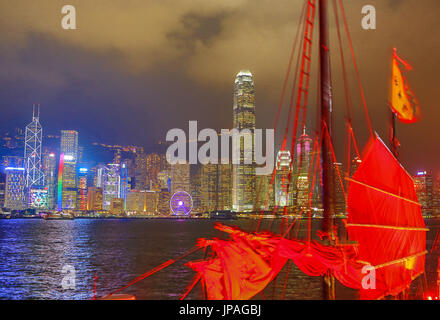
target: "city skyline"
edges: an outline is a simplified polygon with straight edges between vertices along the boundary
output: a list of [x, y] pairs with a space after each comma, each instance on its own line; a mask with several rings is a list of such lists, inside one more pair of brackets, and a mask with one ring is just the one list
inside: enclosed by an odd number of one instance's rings
[[[154, 20], [140, 19], [139, 25], [127, 25], [123, 17], [138, 15], [129, 8], [119, 9], [117, 24], [120, 31], [112, 43], [113, 29], [96, 28], [95, 19], [102, 20], [104, 14], [85, 2], [78, 1], [78, 30], [66, 31], [59, 28], [60, 8], [51, 2], [13, 6], [3, 3], [1, 13], [9, 12], [1, 21], [4, 38], [0, 58], [4, 72], [0, 82], [4, 90], [0, 94], [0, 105], [4, 111], [0, 127], [7, 131], [21, 126], [27, 117], [28, 106], [40, 102], [42, 114], [41, 121], [43, 125], [52, 123], [49, 133], [56, 134], [62, 129], [71, 128], [81, 132], [81, 136], [90, 140], [113, 144], [141, 146], [148, 150], [165, 137], [166, 131], [173, 127], [183, 128], [189, 120], [198, 120], [203, 127], [220, 128], [230, 127], [231, 82], [239, 69], [250, 69], [255, 78], [258, 128], [269, 128], [273, 127], [273, 111], [278, 102], [289, 50], [300, 10], [300, 1], [281, 1], [279, 8], [262, 1], [249, 10], [246, 1], [240, 2], [178, 4], [170, 13], [163, 28], [146, 28]], [[439, 73], [434, 59], [440, 49], [429, 41], [436, 38], [437, 27], [430, 28], [435, 32], [430, 39], [419, 39], [416, 46], [413, 39], [419, 24], [415, 23], [411, 28], [401, 25], [401, 16], [408, 17], [426, 27], [436, 24], [435, 9], [436, 1], [425, 1], [423, 9], [413, 1], [390, 1], [371, 1], [379, 15], [387, 15], [387, 22], [379, 18], [377, 30], [367, 31], [353, 27], [354, 43], [363, 84], [365, 89], [374, 127], [384, 139], [388, 136], [387, 121], [387, 90], [390, 73], [389, 63], [392, 47], [397, 47], [414, 68], [408, 77], [421, 102], [423, 119], [418, 123], [398, 126], [398, 136], [402, 146], [400, 152], [401, 158], [410, 172], [426, 169], [438, 175], [440, 152], [435, 146], [439, 143], [438, 135], [433, 134], [438, 116], [436, 105], [436, 78], [430, 75]], [[336, 153], [342, 153], [343, 96], [335, 91], [335, 123], [340, 124], [335, 130]], [[350, 25], [359, 26], [362, 3], [348, 2], [346, 8]], [[144, 11], [140, 1], [139, 14], [162, 17], [169, 8], [158, 5]], [[365, 124], [358, 116], [353, 121], [356, 132], [364, 144]], [[341, 87], [339, 59], [332, 59], [335, 87]], [[111, 0], [106, 7], [112, 13], [116, 8]], [[359, 96], [354, 95], [354, 105], [359, 106]], [[36, 13], [34, 18], [27, 16], [28, 9]], [[314, 114], [315, 102], [311, 99], [310, 110]], [[153, 51], [150, 38], [158, 40]], [[236, 55], [224, 48], [233, 48], [241, 55]], [[336, 38], [335, 31], [331, 30], [332, 41]], [[418, 137], [423, 137], [424, 143], [420, 145]], [[337, 52], [337, 46], [333, 44], [332, 51]], [[98, 119], [101, 126], [92, 125]], [[216, 110], [215, 118], [209, 110]], [[13, 21], [24, 21], [20, 26]], [[269, 17], [262, 20], [263, 12]], [[238, 19], [240, 13], [247, 18]], [[310, 96], [315, 96], [313, 87]]]

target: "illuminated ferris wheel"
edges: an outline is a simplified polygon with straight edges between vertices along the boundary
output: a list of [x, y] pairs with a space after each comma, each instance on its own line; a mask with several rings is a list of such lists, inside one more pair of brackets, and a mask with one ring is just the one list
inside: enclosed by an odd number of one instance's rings
[[184, 191], [179, 191], [175, 193], [174, 194], [170, 200], [170, 208], [172, 212], [173, 215], [189, 215], [192, 209], [193, 204], [192, 201], [190, 194]]

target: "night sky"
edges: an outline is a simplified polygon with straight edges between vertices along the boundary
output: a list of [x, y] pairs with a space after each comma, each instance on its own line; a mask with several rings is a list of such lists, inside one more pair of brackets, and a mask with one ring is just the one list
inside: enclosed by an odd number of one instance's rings
[[[0, 0], [0, 133], [30, 123], [33, 103], [41, 103], [41, 120], [45, 133], [58, 133], [62, 128], [79, 130], [80, 143], [98, 141], [103, 143], [144, 146], [147, 150], [165, 137], [167, 131], [175, 127], [187, 130], [188, 120], [199, 120], [199, 128], [230, 128], [232, 123], [233, 81], [239, 69], [249, 69], [255, 76], [257, 128], [272, 128], [302, 2], [298, 0], [138, 0], [48, 1]], [[398, 133], [402, 146], [400, 151], [403, 164], [412, 173], [425, 168], [436, 176], [440, 175], [440, 136], [438, 129], [440, 110], [438, 105], [440, 64], [440, 32], [438, 25], [440, 2], [436, 0], [344, 0], [345, 8], [374, 129], [387, 141], [389, 114], [387, 104], [390, 73], [391, 51], [393, 47], [415, 68], [406, 75], [420, 101], [423, 119], [415, 124], [398, 124]], [[345, 105], [338, 45], [333, 18], [333, 10], [330, 6], [332, 69], [335, 100], [335, 143], [339, 155], [343, 150]], [[348, 48], [345, 41], [344, 52], [349, 68], [349, 77], [354, 105], [354, 128], [362, 146], [368, 133]], [[62, 30], [61, 25], [61, 7], [66, 4], [74, 5], [77, 12], [77, 30]], [[377, 30], [361, 29], [361, 7], [368, 4], [375, 5], [377, 12]], [[316, 102], [316, 72], [311, 79], [310, 110], [310, 130], [314, 125]], [[317, 65], [318, 49], [314, 46], [314, 72]]]

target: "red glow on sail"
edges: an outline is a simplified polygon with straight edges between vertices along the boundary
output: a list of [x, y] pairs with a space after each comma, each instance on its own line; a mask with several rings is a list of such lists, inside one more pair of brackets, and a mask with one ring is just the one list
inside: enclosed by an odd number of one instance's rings
[[369, 262], [376, 270], [376, 289], [361, 290], [361, 298], [374, 299], [389, 295], [395, 295], [410, 287], [412, 280], [424, 271], [426, 240], [426, 230], [421, 211], [416, 195], [412, 178], [405, 170], [380, 139], [376, 137], [367, 147], [362, 162], [350, 181], [347, 206], [348, 216], [348, 222], [347, 226], [350, 239], [359, 242], [359, 254], [358, 259]]

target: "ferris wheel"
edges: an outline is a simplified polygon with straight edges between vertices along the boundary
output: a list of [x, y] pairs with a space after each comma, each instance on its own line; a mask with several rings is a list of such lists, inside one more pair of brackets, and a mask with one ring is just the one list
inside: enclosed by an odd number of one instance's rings
[[175, 193], [174, 194], [170, 200], [170, 208], [172, 212], [173, 215], [189, 215], [191, 211], [193, 206], [192, 199], [189, 193], [188, 193], [184, 191], [179, 191]]

